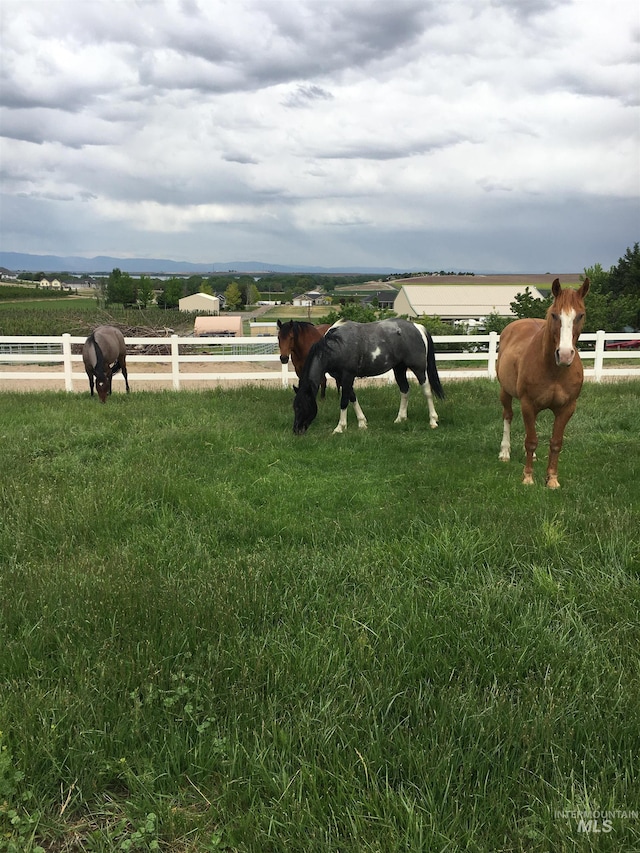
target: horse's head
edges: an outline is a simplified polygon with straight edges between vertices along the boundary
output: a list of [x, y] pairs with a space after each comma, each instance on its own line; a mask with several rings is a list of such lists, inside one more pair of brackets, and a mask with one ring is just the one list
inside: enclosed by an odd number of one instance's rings
[[99, 376], [96, 372], [95, 381], [97, 394], [101, 403], [105, 403], [108, 395], [111, 389], [111, 380], [112, 372], [110, 366], [105, 366], [105, 371]]
[[300, 386], [294, 386], [295, 395], [293, 400], [294, 418], [293, 432], [297, 435], [303, 435], [317, 415], [318, 408], [316, 400], [316, 395], [312, 387], [309, 382], [303, 383], [301, 381]]
[[294, 327], [292, 321], [288, 321], [283, 324], [280, 320], [277, 321], [278, 331], [278, 344], [280, 352], [280, 360], [282, 364], [287, 364], [295, 343]]
[[585, 309], [584, 298], [588, 292], [590, 283], [586, 277], [578, 291], [571, 288], [562, 289], [559, 280], [555, 279], [552, 286], [554, 301], [547, 313], [547, 321], [552, 330], [555, 361], [558, 366], [570, 366], [574, 360], [578, 338], [583, 328], [585, 317]]

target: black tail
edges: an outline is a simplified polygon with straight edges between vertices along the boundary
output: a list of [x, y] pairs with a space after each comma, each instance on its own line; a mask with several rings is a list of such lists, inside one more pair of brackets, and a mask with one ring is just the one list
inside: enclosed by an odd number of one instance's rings
[[431, 335], [425, 327], [428, 344], [427, 351], [427, 377], [433, 393], [440, 399], [444, 399], [445, 395], [440, 380], [437, 369], [434, 347]]

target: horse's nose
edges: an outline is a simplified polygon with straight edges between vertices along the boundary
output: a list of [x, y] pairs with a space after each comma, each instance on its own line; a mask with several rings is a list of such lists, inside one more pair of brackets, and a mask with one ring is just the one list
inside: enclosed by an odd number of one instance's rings
[[571, 365], [575, 355], [575, 350], [573, 347], [567, 348], [559, 347], [555, 353], [556, 364], [559, 366], [569, 366]]
[[282, 364], [287, 364], [290, 356], [280, 355], [280, 360]]

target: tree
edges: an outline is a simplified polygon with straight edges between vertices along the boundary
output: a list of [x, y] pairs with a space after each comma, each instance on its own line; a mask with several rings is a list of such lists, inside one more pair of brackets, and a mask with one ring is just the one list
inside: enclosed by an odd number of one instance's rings
[[243, 289], [244, 293], [245, 305], [256, 305], [260, 298], [260, 293], [255, 283], [250, 283]]
[[551, 298], [539, 299], [533, 296], [528, 285], [523, 293], [518, 293], [515, 298], [510, 304], [510, 308], [517, 318], [544, 318], [551, 303]]
[[229, 310], [238, 310], [242, 305], [242, 295], [240, 288], [236, 282], [231, 282], [225, 291], [226, 307]]
[[107, 281], [106, 294], [106, 304], [114, 303], [123, 305], [123, 307], [130, 305], [135, 305], [137, 301], [137, 284], [128, 273], [124, 273], [118, 268], [114, 268]]
[[619, 263], [606, 272], [599, 263], [585, 270], [584, 275], [590, 279], [591, 289], [587, 299], [587, 314], [584, 331], [595, 331], [599, 329], [614, 331], [629, 327], [636, 329], [640, 327], [640, 244], [635, 242], [633, 249], [628, 248], [624, 256], [619, 259]]
[[144, 275], [140, 277], [138, 288], [138, 299], [142, 308], [146, 308], [153, 299], [154, 289], [150, 277]]
[[183, 294], [183, 283], [181, 279], [172, 278], [167, 281], [157, 297], [157, 302], [158, 306], [167, 309], [177, 308], [179, 305], [179, 301]]
[[633, 249], [627, 248], [625, 255], [619, 259], [618, 265], [611, 268], [608, 282], [609, 290], [613, 297], [626, 296], [636, 297], [640, 300], [640, 244], [635, 242]]
[[496, 312], [491, 312], [486, 316], [484, 324], [486, 334], [494, 331], [500, 334], [507, 325], [512, 322], [512, 318], [502, 316]]

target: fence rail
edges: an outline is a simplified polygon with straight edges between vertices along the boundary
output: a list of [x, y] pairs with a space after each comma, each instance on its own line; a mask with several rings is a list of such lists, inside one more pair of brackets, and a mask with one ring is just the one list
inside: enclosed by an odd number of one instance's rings
[[[264, 337], [238, 337], [231, 340], [227, 337], [181, 337], [175, 334], [168, 337], [127, 337], [127, 365], [167, 365], [167, 371], [129, 372], [129, 380], [136, 382], [170, 382], [175, 391], [188, 382], [275, 381], [286, 387], [297, 378], [289, 364], [280, 365], [277, 340], [270, 341]], [[0, 380], [64, 382], [65, 391], [75, 391], [74, 383], [87, 383], [81, 354], [72, 350], [85, 342], [85, 338], [64, 334], [60, 336], [0, 336]], [[624, 346], [625, 342], [638, 340], [638, 333], [607, 333], [601, 331], [581, 335], [580, 353], [585, 365], [585, 376], [599, 382], [604, 379], [622, 377], [640, 377], [640, 349], [613, 349], [612, 345]], [[457, 344], [460, 350], [436, 353], [441, 378], [496, 377], [496, 364], [499, 338], [496, 332], [484, 335], [452, 336], [434, 336], [436, 351], [440, 344]], [[267, 369], [248, 371], [207, 371], [206, 365], [251, 363]], [[29, 364], [39, 366], [59, 364], [60, 370], [10, 370], [11, 366]], [[622, 360], [638, 362], [632, 366], [616, 367], [608, 365]], [[163, 349], [160, 354], [142, 351], [150, 347]], [[394, 375], [390, 372], [379, 379], [392, 382]], [[188, 366], [194, 363], [205, 369], [189, 370]], [[116, 373], [115, 381], [121, 380], [121, 375]], [[468, 362], [471, 368], [459, 366]]]

